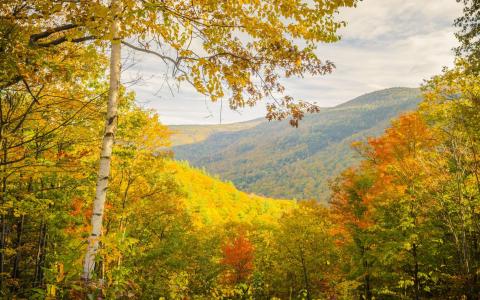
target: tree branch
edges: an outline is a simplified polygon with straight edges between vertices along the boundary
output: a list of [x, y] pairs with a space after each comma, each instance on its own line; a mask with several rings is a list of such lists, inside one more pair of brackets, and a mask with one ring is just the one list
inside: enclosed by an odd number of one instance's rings
[[178, 66], [180, 62], [182, 59], [186, 59], [188, 57], [178, 57], [177, 60], [174, 59], [168, 56], [163, 55], [155, 51], [139, 47], [136, 46], [125, 41], [121, 41], [121, 43], [130, 48], [138, 51], [146, 53], [155, 55], [159, 57], [166, 63], [166, 61], [169, 61], [174, 64], [177, 69], [178, 67]]
[[34, 34], [33, 33], [30, 37], [29, 44], [33, 46], [33, 45], [37, 45], [37, 42], [41, 39], [46, 38], [55, 33], [56, 33], [76, 28], [79, 26], [76, 24], [67, 24], [58, 27], [52, 28], [40, 33]]
[[[42, 47], [48, 47], [58, 45], [67, 41], [69, 40], [65, 36], [46, 43], [38, 43], [35, 45]], [[70, 42], [75, 43], [79, 43], [90, 40], [96, 39], [96, 37], [94, 36], [87, 36], [83, 37], [74, 39], [71, 39]]]

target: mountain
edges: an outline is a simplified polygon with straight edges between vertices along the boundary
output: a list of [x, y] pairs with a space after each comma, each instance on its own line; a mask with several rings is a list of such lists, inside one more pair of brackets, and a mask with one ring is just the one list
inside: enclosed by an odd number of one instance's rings
[[381, 134], [393, 118], [404, 112], [415, 109], [421, 98], [419, 89], [409, 88], [390, 88], [361, 96], [335, 107], [322, 109], [320, 113], [306, 116], [301, 122], [299, 128], [293, 128], [286, 122], [269, 122], [262, 120], [227, 125], [205, 126], [178, 126], [174, 128], [178, 133], [174, 140], [182, 140], [178, 135], [189, 136], [188, 141], [183, 137], [183, 143], [174, 145], [173, 149], [178, 160], [187, 160], [194, 166], [203, 168], [210, 173], [219, 175], [222, 179], [231, 181], [241, 190], [277, 198], [316, 199], [322, 201], [328, 199], [328, 181], [358, 159], [350, 146], [352, 142]]
[[230, 124], [218, 125], [172, 125], [168, 127], [174, 132], [171, 138], [172, 144], [176, 146], [182, 145], [202, 142], [212, 135], [218, 133], [234, 132], [249, 129], [254, 127], [264, 122], [264, 119], [256, 119], [254, 120]]

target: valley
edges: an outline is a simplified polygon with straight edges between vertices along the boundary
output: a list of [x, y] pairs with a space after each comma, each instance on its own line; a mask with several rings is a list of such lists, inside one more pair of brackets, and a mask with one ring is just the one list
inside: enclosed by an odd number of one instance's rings
[[286, 122], [269, 122], [263, 119], [258, 119], [248, 122], [223, 125], [196, 125], [172, 126], [174, 133], [172, 139], [174, 153], [177, 160], [186, 160], [195, 167], [203, 168], [213, 175], [218, 175], [221, 179], [231, 181], [241, 190], [275, 198], [304, 199], [313, 199], [326, 203], [329, 196], [329, 181], [350, 165], [354, 164], [360, 159], [351, 148], [352, 142], [365, 140], [367, 137], [378, 136], [390, 125], [390, 120], [405, 112], [415, 109], [421, 98], [419, 89], [409, 88], [392, 88], [366, 94], [332, 108], [323, 108], [320, 113], [305, 116], [298, 128], [293, 128]]

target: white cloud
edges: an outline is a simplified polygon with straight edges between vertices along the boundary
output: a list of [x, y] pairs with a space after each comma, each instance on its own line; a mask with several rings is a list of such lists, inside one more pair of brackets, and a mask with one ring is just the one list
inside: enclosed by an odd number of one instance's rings
[[[439, 72], [444, 65], [452, 65], [454, 56], [451, 50], [456, 44], [453, 34], [454, 30], [452, 26], [454, 19], [461, 14], [461, 5], [452, 0], [364, 0], [354, 9], [343, 10], [338, 17], [348, 22], [347, 27], [341, 31], [343, 37], [341, 41], [335, 44], [320, 45], [318, 53], [321, 58], [332, 60], [337, 67], [333, 74], [320, 77], [292, 78], [283, 80], [287, 88], [287, 93], [299, 99], [316, 101], [320, 106], [332, 106], [351, 99], [362, 94], [376, 90], [396, 86], [418, 87], [422, 81]], [[188, 86], [174, 87], [173, 96], [164, 79], [165, 68], [155, 57], [135, 54], [140, 62], [125, 73], [124, 80], [129, 81], [143, 74], [141, 84], [132, 87], [137, 93], [138, 101], [148, 107], [158, 110], [162, 121], [167, 124], [218, 124], [220, 117], [220, 103], [210, 103]], [[246, 120], [262, 116], [265, 112], [263, 104], [251, 109], [245, 109], [240, 113], [229, 111], [228, 105], [224, 105], [222, 121], [226, 123]]]

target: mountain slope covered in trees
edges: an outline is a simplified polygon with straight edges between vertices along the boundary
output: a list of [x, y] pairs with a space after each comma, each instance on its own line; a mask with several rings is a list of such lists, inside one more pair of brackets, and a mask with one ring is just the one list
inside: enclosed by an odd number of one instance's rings
[[166, 169], [173, 170], [175, 180], [180, 190], [187, 213], [191, 217], [195, 224], [201, 227], [207, 225], [220, 225], [230, 222], [238, 222], [253, 223], [258, 222], [271, 223], [275, 223], [282, 213], [294, 207], [295, 202], [290, 200], [283, 200], [266, 198], [252, 194], [247, 194], [236, 189], [234, 185], [230, 183], [226, 183], [211, 177], [204, 172], [188, 166], [188, 164], [171, 161], [167, 163]]
[[[197, 131], [202, 133], [201, 142], [179, 145], [173, 148], [177, 159], [187, 160], [195, 166], [204, 168], [213, 174], [217, 174], [223, 179], [232, 181], [239, 189], [272, 197], [306, 199], [310, 198], [325, 201], [328, 196], [328, 180], [358, 160], [350, 146], [352, 142], [380, 134], [390, 124], [390, 120], [403, 112], [415, 109], [420, 99], [419, 89], [409, 88], [392, 88], [367, 94], [332, 108], [323, 108], [319, 114], [306, 116], [298, 128], [293, 128], [284, 122], [262, 122], [248, 129], [255, 120], [250, 123], [243, 123], [244, 129], [240, 126], [218, 125], [213, 132], [211, 125], [190, 126], [176, 126], [172, 128], [183, 135], [192, 137]], [[225, 131], [220, 129], [225, 126]]]

